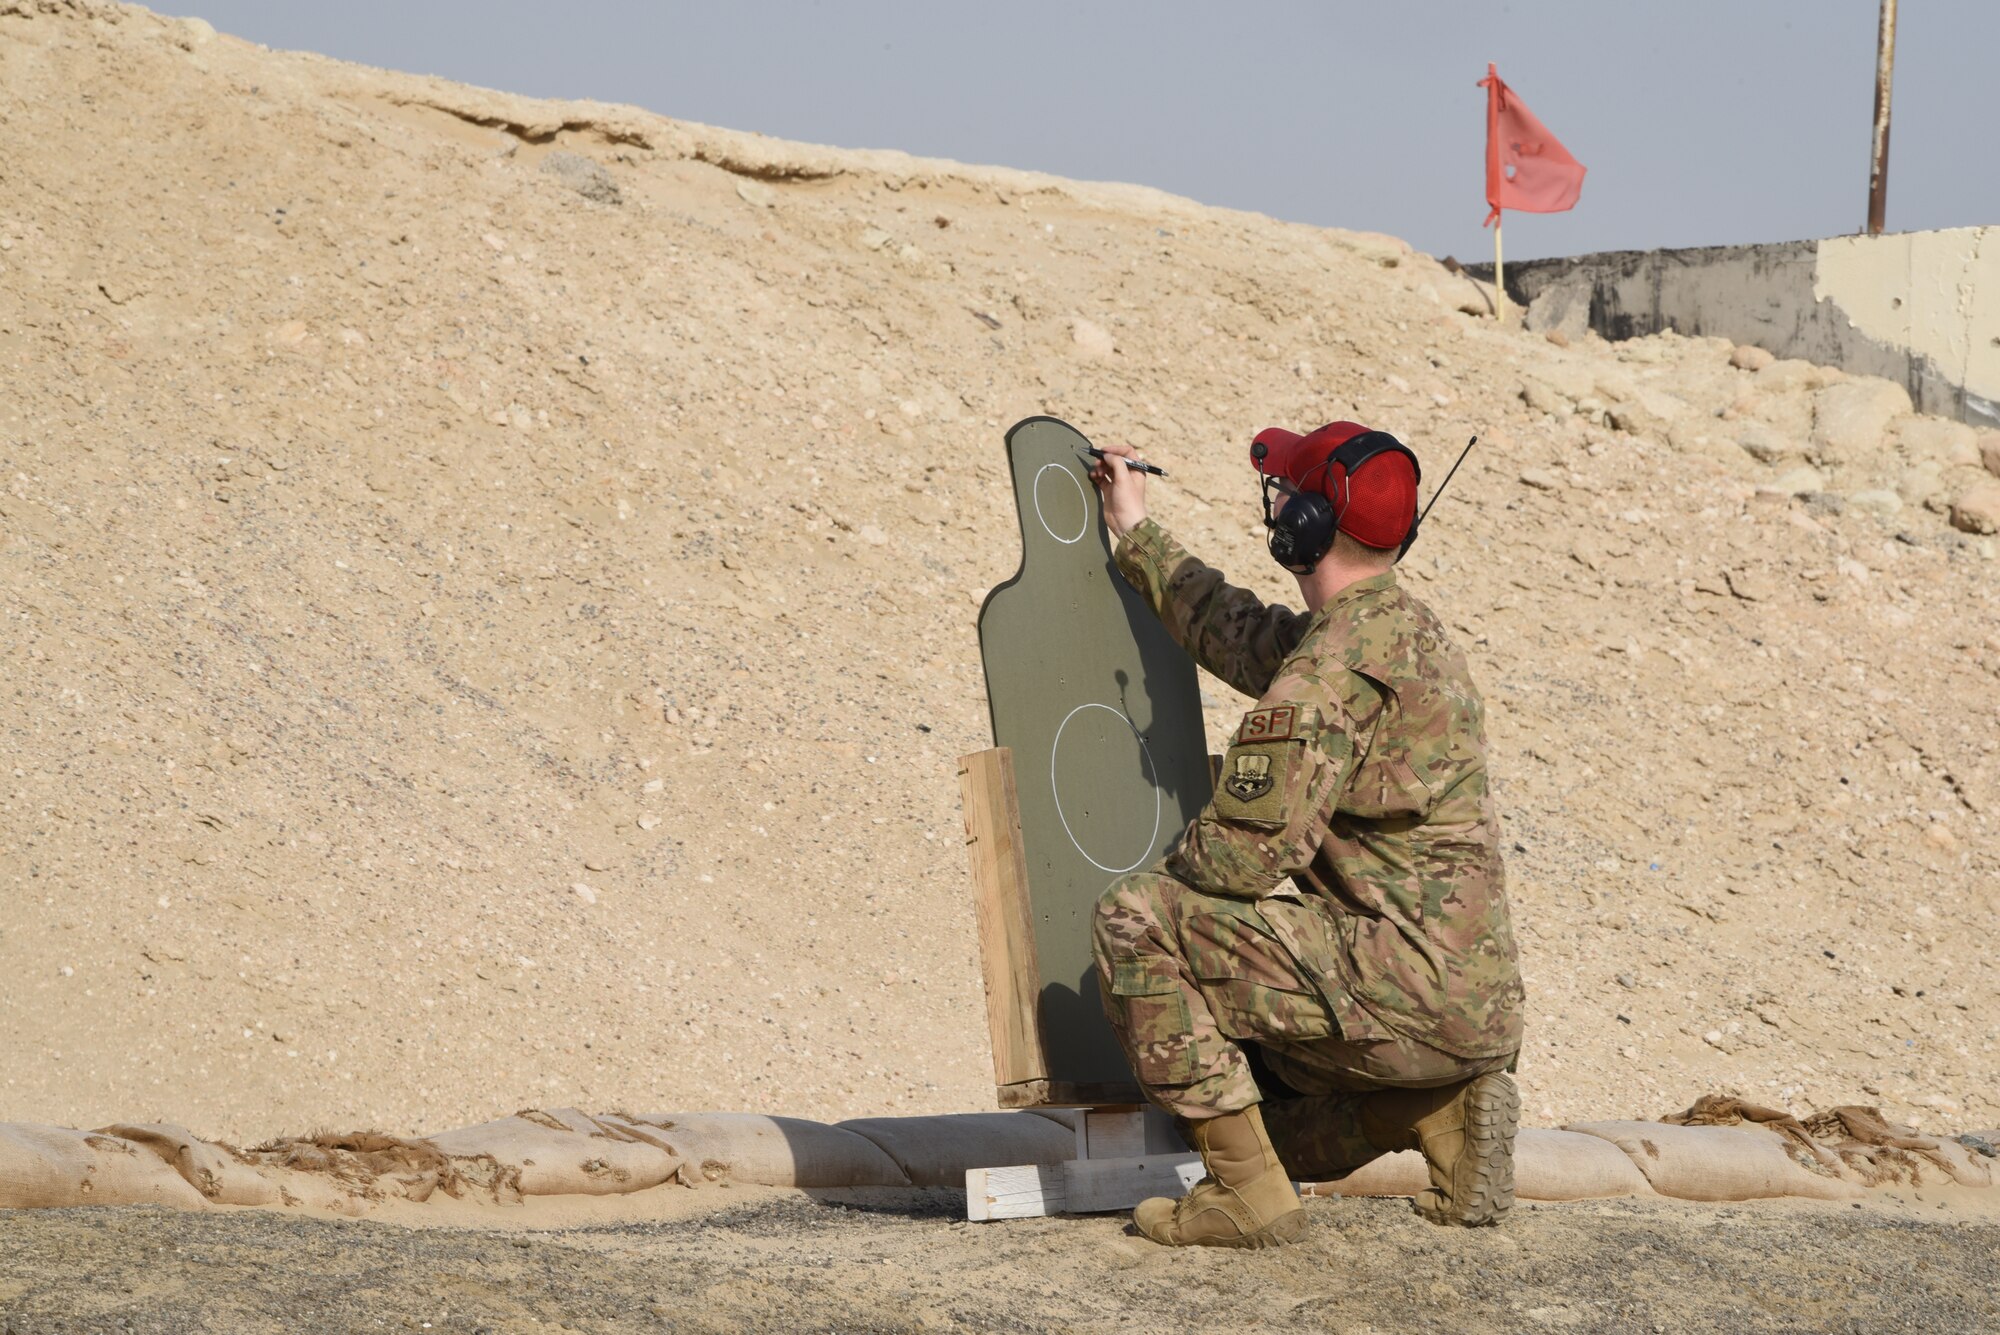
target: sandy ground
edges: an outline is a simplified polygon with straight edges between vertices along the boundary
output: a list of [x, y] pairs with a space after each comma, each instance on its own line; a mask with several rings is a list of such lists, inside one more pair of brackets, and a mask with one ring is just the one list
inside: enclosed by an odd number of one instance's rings
[[[1019, 554], [999, 443], [1005, 424], [1040, 411], [1142, 446], [1172, 472], [1154, 508], [1194, 548], [1274, 598], [1284, 578], [1259, 551], [1243, 444], [1257, 427], [1353, 416], [1401, 433], [1437, 477], [1469, 434], [1483, 439], [1404, 571], [1462, 640], [1487, 695], [1531, 1015], [1521, 1074], [1530, 1122], [1666, 1113], [1713, 1089], [1795, 1109], [1864, 1102], [1935, 1131], [1997, 1122], [1994, 802], [2000, 789], [1995, 540], [1954, 531], [1943, 512], [1982, 471], [1970, 431], [1900, 412], [1893, 388], [1791, 363], [1752, 373], [1712, 340], [1555, 344], [1480, 316], [1476, 289], [1392, 239], [1292, 225], [1139, 190], [768, 141], [599, 105], [556, 106], [254, 47], [191, 25], [89, 0], [0, 2], [0, 366], [0, 657], [1, 1117], [82, 1125], [162, 1119], [245, 1141], [323, 1126], [426, 1133], [526, 1107], [736, 1108], [819, 1117], [980, 1109], [993, 1099], [953, 765], [989, 742], [972, 614]], [[1209, 681], [1208, 725], [1219, 736], [1243, 705]]]
[[0, 1262], [0, 1329], [11, 1335], [290, 1331], [585, 1332], [782, 1330], [844, 1332], [952, 1330], [1461, 1332], [1562, 1331], [1641, 1335], [1681, 1332], [1987, 1332], [2000, 1323], [1993, 1272], [2000, 1255], [2000, 1227], [1991, 1216], [1968, 1219], [1935, 1198], [1854, 1207], [1790, 1202], [1711, 1206], [1629, 1200], [1522, 1208], [1502, 1230], [1438, 1230], [1415, 1217], [1406, 1201], [1314, 1201], [1307, 1241], [1273, 1253], [1171, 1252], [1136, 1238], [1118, 1217], [966, 1224], [960, 1192], [816, 1194], [715, 1190], [664, 1218], [501, 1231], [326, 1222], [251, 1211], [189, 1216], [151, 1210], [53, 1210], [0, 1216], [10, 1244]]

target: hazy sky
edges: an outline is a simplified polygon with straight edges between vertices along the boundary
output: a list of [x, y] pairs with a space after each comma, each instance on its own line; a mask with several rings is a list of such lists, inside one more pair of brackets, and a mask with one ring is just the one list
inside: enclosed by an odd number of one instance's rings
[[[1483, 231], [1483, 92], [1475, 86], [1489, 60], [1589, 171], [1578, 208], [1563, 215], [1508, 214], [1508, 256], [1778, 240], [1856, 232], [1864, 223], [1878, 0], [1515, 0], [1511, 3], [1147, 3], [1037, 0], [904, 2], [547, 0], [160, 0], [255, 41], [540, 96], [628, 102], [674, 117], [846, 147], [883, 147], [1085, 178], [1130, 181], [1291, 220], [1396, 233], [1431, 253], [1490, 259], [1492, 234]], [[1895, 231], [2000, 222], [1995, 75], [2000, 26], [1997, 0], [1903, 0], [1898, 38], [1888, 226]]]

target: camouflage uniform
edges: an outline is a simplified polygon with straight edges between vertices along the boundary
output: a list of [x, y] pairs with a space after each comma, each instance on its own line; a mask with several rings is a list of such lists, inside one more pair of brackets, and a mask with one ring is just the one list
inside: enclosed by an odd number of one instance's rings
[[[1381, 1088], [1441, 1086], [1509, 1065], [1521, 1042], [1522, 991], [1485, 768], [1483, 708], [1464, 659], [1431, 612], [1399, 586], [1393, 571], [1348, 585], [1317, 614], [1299, 615], [1230, 586], [1148, 519], [1118, 542], [1116, 563], [1196, 661], [1258, 703], [1235, 732], [1214, 798], [1156, 867], [1119, 878], [1098, 901], [1094, 946], [1106, 1011], [1148, 1096], [1169, 1112], [1198, 1119], [1243, 1109], [1262, 1097], [1242, 1041], [1254, 1042], [1265, 1073], [1300, 1096], [1329, 1096]], [[1330, 1171], [1344, 1147], [1332, 1144], [1308, 1153]], [[1300, 1149], [1279, 1144], [1289, 1163]]]

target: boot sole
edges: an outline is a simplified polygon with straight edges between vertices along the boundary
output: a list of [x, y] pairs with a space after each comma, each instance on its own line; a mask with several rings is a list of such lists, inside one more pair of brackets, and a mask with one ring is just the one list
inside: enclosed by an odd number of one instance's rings
[[1515, 1203], [1514, 1145], [1520, 1117], [1519, 1093], [1510, 1076], [1501, 1071], [1477, 1077], [1464, 1094], [1468, 1154], [1472, 1161], [1473, 1186], [1469, 1197], [1448, 1210], [1423, 1212], [1435, 1223], [1472, 1227], [1497, 1224]]

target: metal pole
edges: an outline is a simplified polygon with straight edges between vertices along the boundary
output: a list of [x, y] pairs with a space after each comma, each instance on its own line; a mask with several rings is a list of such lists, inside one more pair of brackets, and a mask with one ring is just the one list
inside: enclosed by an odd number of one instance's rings
[[1495, 249], [1495, 308], [1497, 321], [1503, 324], [1507, 322], [1509, 317], [1509, 304], [1504, 282], [1504, 271], [1502, 253], [1502, 218], [1496, 218], [1494, 227]]
[[1880, 236], [1885, 227], [1892, 80], [1894, 57], [1897, 0], [1881, 0], [1878, 39], [1878, 58], [1875, 85], [1873, 131], [1867, 235]]

